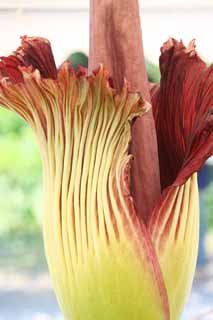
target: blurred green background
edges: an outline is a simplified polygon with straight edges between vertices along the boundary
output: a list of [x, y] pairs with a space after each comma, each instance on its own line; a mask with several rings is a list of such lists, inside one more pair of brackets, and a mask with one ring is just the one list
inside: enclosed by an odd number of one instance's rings
[[[25, 122], [16, 115], [7, 110], [0, 108], [0, 148], [1, 152], [0, 159], [0, 208], [1, 212], [0, 217], [0, 238], [3, 239], [24, 237], [26, 234], [29, 237], [36, 236], [41, 233], [42, 209], [42, 173], [40, 157], [36, 141], [31, 130]], [[213, 182], [205, 191], [205, 200], [207, 207], [208, 228], [213, 228], [213, 215], [209, 215], [213, 210], [213, 196]], [[158, 67], [147, 61], [147, 68], [150, 82], [159, 82], [160, 76]], [[72, 54], [69, 58], [73, 63], [75, 69], [79, 63], [86, 66], [89, 59], [83, 54], [79, 52]]]

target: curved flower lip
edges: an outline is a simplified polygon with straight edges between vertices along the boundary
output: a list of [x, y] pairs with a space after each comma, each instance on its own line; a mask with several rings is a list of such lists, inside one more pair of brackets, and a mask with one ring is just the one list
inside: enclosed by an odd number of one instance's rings
[[[144, 112], [148, 112], [152, 106], [148, 102], [144, 100], [140, 92], [132, 92], [130, 84], [124, 77], [123, 89], [119, 94], [113, 85], [113, 80], [108, 71], [101, 63], [95, 71], [94, 69], [90, 75], [88, 75], [88, 69], [79, 65], [77, 71], [72, 68], [69, 61], [63, 62], [57, 70], [52, 50], [49, 40], [39, 37], [30, 37], [26, 36], [21, 37], [21, 44], [13, 54], [7, 57], [0, 57], [0, 91], [5, 90], [11, 86], [9, 85], [23, 85], [23, 90], [24, 90], [26, 79], [34, 78], [36, 82], [48, 80], [51, 80], [60, 82], [62, 78], [66, 77], [66, 73], [67, 71], [79, 78], [84, 78], [93, 83], [95, 77], [99, 77], [100, 73], [103, 73], [103, 81], [105, 81], [106, 85], [114, 95], [122, 95], [123, 90], [128, 92], [129, 96], [137, 94], [140, 100], [139, 104], [144, 105]], [[28, 122], [32, 120], [32, 114], [26, 110], [24, 104], [23, 104], [21, 116]], [[44, 119], [44, 115], [39, 114], [43, 120], [43, 129], [46, 125]], [[41, 111], [39, 106], [37, 106], [38, 113], [42, 112]], [[15, 95], [14, 97], [14, 105], [17, 103]], [[134, 116], [134, 118], [141, 116], [139, 114]], [[131, 117], [128, 121], [132, 121]], [[7, 92], [9, 96], [11, 93]], [[11, 99], [12, 94], [9, 100]]]
[[51, 47], [50, 43], [47, 39], [39, 37], [30, 37], [26, 36], [21, 37], [21, 45], [13, 54], [8, 57], [1, 57], [0, 64], [0, 73], [1, 77], [8, 77], [12, 83], [16, 83], [23, 82], [22, 69], [27, 67], [32, 69], [32, 71], [39, 69], [40, 73], [43, 78], [50, 78], [55, 79], [57, 76], [57, 70]]
[[151, 88], [152, 103], [157, 132], [159, 152], [162, 189], [172, 185], [176, 186], [185, 183], [190, 176], [201, 168], [206, 159], [210, 157], [213, 153], [213, 97], [211, 93], [213, 89], [213, 66], [207, 68], [205, 64], [198, 55], [195, 49], [195, 40], [192, 40], [186, 48], [182, 42], [171, 38], [162, 46], [160, 60], [161, 80], [160, 84]]

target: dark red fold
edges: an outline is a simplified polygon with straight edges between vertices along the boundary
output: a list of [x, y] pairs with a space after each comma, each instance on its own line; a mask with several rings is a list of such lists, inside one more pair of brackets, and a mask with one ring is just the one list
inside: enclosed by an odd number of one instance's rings
[[20, 69], [24, 67], [31, 68], [33, 70], [37, 69], [40, 73], [43, 78], [49, 78], [56, 79], [57, 75], [57, 70], [51, 47], [50, 42], [46, 39], [38, 37], [30, 37], [25, 36], [21, 37], [21, 45], [14, 53], [14, 54], [7, 57], [0, 57], [0, 74], [1, 78], [5, 77], [9, 79], [10, 82], [16, 83], [23, 82], [23, 77], [22, 73]]
[[170, 38], [161, 49], [160, 65], [161, 75], [161, 81], [159, 86], [152, 88], [151, 92], [154, 115], [156, 126], [158, 142], [161, 179], [161, 184], [163, 189], [173, 184], [178, 185], [183, 184], [192, 173], [198, 171], [209, 156], [213, 154], [213, 67], [207, 68], [205, 64], [199, 57], [195, 49], [194, 41], [193, 40], [186, 49], [181, 40], [180, 42]]

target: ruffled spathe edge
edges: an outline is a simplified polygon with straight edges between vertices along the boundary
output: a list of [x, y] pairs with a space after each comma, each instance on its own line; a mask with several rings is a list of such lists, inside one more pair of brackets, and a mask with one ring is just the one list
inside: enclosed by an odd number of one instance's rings
[[159, 153], [162, 189], [172, 185], [178, 186], [184, 184], [191, 175], [199, 170], [207, 159], [213, 154], [213, 66], [207, 68], [205, 64], [198, 55], [195, 48], [195, 41], [193, 40], [189, 43], [188, 47], [183, 46], [183, 42], [170, 38], [161, 49], [160, 63], [161, 77], [161, 81], [159, 85], [152, 86], [151, 90], [153, 111], [156, 125]]
[[[0, 58], [0, 97], [2, 105], [17, 112], [22, 117], [32, 125], [33, 120], [32, 111], [32, 106], [36, 109], [44, 130], [46, 126], [44, 112], [40, 106], [42, 101], [42, 90], [46, 87], [50, 86], [50, 91], [54, 91], [53, 95], [61, 96], [62, 103], [63, 105], [63, 95], [66, 91], [66, 87], [69, 81], [76, 81], [76, 85], [82, 81], [87, 81], [87, 86], [94, 85], [101, 76], [103, 85], [110, 95], [116, 96], [117, 100], [121, 99], [124, 92], [128, 92], [128, 100], [136, 97], [140, 100], [139, 105], [143, 105], [144, 101], [139, 93], [131, 93], [128, 81], [124, 80], [123, 88], [119, 94], [113, 87], [113, 80], [109, 75], [107, 70], [101, 65], [89, 75], [86, 68], [80, 66], [76, 72], [70, 65], [70, 61], [65, 61], [57, 70], [50, 43], [47, 39], [39, 37], [29, 37], [25, 36], [21, 38], [21, 46], [10, 56]], [[147, 111], [151, 107], [146, 104]]]
[[23, 36], [21, 39], [21, 46], [11, 55], [7, 57], [1, 57], [0, 64], [0, 73], [1, 77], [5, 77], [9, 78], [11, 82], [16, 83], [23, 82], [22, 72], [22, 68], [29, 68], [33, 71], [37, 69], [39, 70], [42, 77], [55, 79], [57, 75], [57, 70], [51, 47], [50, 42], [44, 38]]

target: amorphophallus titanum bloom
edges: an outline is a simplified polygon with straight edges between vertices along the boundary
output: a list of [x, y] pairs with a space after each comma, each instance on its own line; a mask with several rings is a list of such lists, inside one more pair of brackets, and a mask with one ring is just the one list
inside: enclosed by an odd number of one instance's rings
[[[147, 158], [154, 161], [145, 165], [146, 172], [139, 170], [143, 163], [143, 153], [155, 145], [155, 138], [150, 134], [150, 141], [145, 141], [142, 132], [153, 131], [149, 100], [149, 94], [143, 67], [143, 51], [137, 50], [130, 68], [131, 57], [121, 54], [126, 52], [119, 45], [121, 31], [127, 25], [130, 35], [137, 37], [136, 41], [124, 41], [127, 48], [138, 45], [141, 49], [137, 1], [117, 1], [110, 12], [107, 1], [100, 1], [99, 11], [91, 28], [91, 67], [97, 63], [102, 50], [103, 60], [113, 76], [114, 84], [102, 65], [88, 77], [82, 68], [76, 74], [66, 62], [57, 70], [49, 42], [43, 38], [23, 37], [21, 45], [12, 56], [1, 58], [0, 67], [1, 82], [0, 93], [0, 104], [16, 112], [28, 122], [34, 131], [39, 144], [43, 163], [44, 189], [45, 198], [44, 235], [45, 248], [50, 272], [59, 303], [66, 319], [92, 320], [107, 319], [135, 320], [178, 319], [191, 286], [196, 261], [199, 223], [198, 196], [196, 173], [205, 161], [213, 152], [213, 123], [212, 106], [213, 68], [207, 68], [195, 51], [193, 41], [186, 49], [183, 44], [172, 39], [165, 43], [160, 52], [161, 83], [151, 88], [151, 98], [158, 142], [162, 194], [158, 195], [158, 185], [153, 185], [153, 194], [146, 193], [146, 173], [151, 170], [150, 179], [158, 184], [158, 169], [154, 168], [156, 159], [144, 154], [146, 164]], [[97, 52], [100, 33], [92, 35], [98, 24], [98, 17], [102, 17], [105, 11], [112, 22], [110, 37], [114, 39], [112, 59], [104, 55], [110, 42], [106, 40]], [[141, 79], [138, 75], [138, 66], [142, 66], [142, 88], [137, 87]], [[131, 90], [144, 92], [144, 98]], [[120, 80], [125, 74], [129, 82]], [[125, 15], [125, 22], [134, 22], [122, 24]], [[108, 67], [108, 58], [112, 63]], [[147, 189], [151, 191], [149, 182]], [[131, 76], [131, 67], [134, 71]]]

